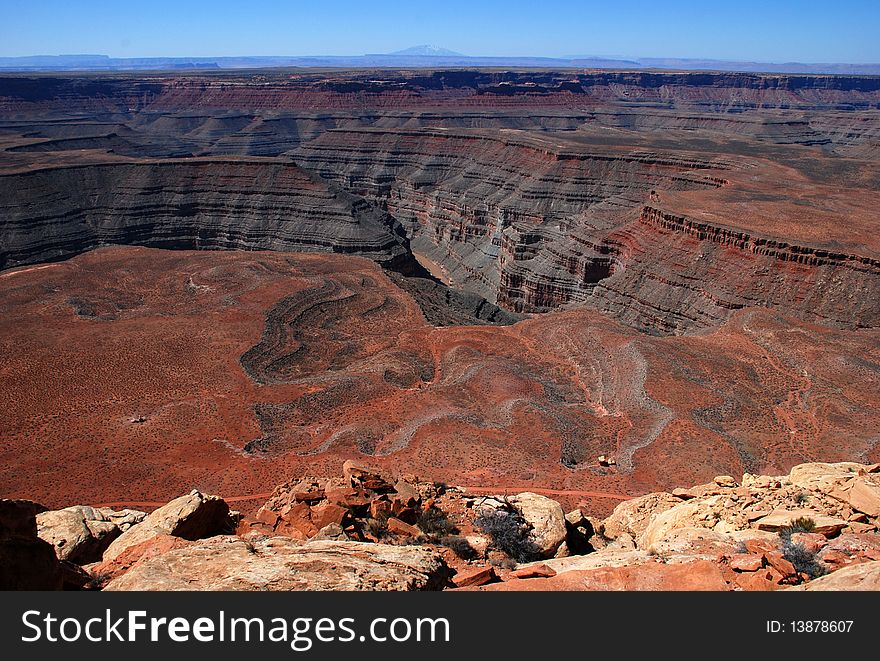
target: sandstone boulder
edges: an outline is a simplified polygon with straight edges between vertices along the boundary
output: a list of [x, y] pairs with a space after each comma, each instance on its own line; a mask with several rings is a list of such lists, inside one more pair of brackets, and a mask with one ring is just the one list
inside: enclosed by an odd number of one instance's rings
[[701, 499], [695, 499], [684, 501], [680, 501], [673, 507], [664, 510], [652, 516], [641, 534], [635, 541], [639, 549], [650, 549], [660, 542], [675, 530], [681, 528], [714, 528], [719, 521], [718, 514], [711, 504]]
[[790, 590], [815, 591], [880, 591], [880, 561], [873, 561], [846, 566], [825, 576], [820, 577], [805, 584], [790, 588]]
[[658, 493], [652, 493], [625, 501], [616, 506], [613, 512], [603, 523], [603, 535], [610, 539], [615, 539], [625, 533], [636, 539], [642, 535], [652, 517], [682, 503], [681, 499], [668, 493], [662, 492]]
[[127, 572], [109, 583], [105, 589], [111, 591], [136, 590], [159, 591], [175, 590], [314, 591], [393, 591], [441, 589], [447, 584], [449, 571], [440, 555], [423, 547], [331, 541], [313, 541], [303, 544], [282, 536], [247, 542], [234, 536], [220, 536], [194, 542], [138, 563]]
[[552, 499], [530, 492], [524, 492], [510, 498], [510, 502], [522, 515], [525, 520], [531, 527], [529, 534], [529, 539], [535, 546], [538, 553], [545, 558], [553, 557], [566, 539], [567, 533], [565, 515], [560, 504]]
[[62, 509], [43, 512], [36, 516], [39, 537], [52, 544], [59, 559], [79, 564], [85, 564], [98, 561], [111, 542], [123, 532], [123, 526], [128, 528], [146, 518], [146, 513], [127, 510], [118, 512], [79, 505]]
[[468, 589], [492, 591], [532, 590], [539, 591], [726, 591], [731, 589], [717, 564], [710, 561], [701, 560], [692, 562], [669, 565], [653, 562], [621, 566], [609, 566], [591, 569], [569, 571], [547, 578], [533, 578], [526, 580], [515, 580]]
[[187, 546], [190, 542], [181, 538], [165, 534], [158, 534], [142, 542], [131, 546], [127, 548], [114, 558], [90, 564], [85, 567], [92, 575], [96, 584], [102, 586], [127, 571], [133, 566], [139, 563], [172, 550]]
[[834, 488], [837, 484], [854, 476], [867, 472], [868, 466], [852, 462], [827, 463], [819, 462], [795, 465], [790, 471], [788, 479], [792, 484], [809, 491], [818, 491], [827, 493]]
[[797, 519], [801, 518], [810, 519], [816, 527], [811, 531], [826, 536], [832, 536], [847, 526], [847, 522], [839, 519], [822, 515], [814, 511], [805, 509], [797, 510], [776, 510], [754, 522], [754, 526], [760, 530], [772, 532], [777, 532], [791, 525]]
[[132, 527], [112, 542], [103, 554], [104, 561], [112, 561], [127, 548], [141, 543], [157, 535], [165, 534], [190, 540], [198, 539], [227, 532], [234, 526], [227, 503], [217, 496], [207, 496], [194, 489], [191, 493], [173, 500], [151, 513], [139, 524]]
[[645, 563], [651, 559], [650, 555], [646, 552], [633, 550], [604, 549], [594, 553], [578, 556], [570, 556], [566, 558], [560, 558], [521, 564], [517, 566], [517, 571], [521, 569], [525, 570], [537, 567], [548, 568], [559, 574], [571, 571], [579, 571], [595, 569], [605, 567], [616, 567], [628, 565]]

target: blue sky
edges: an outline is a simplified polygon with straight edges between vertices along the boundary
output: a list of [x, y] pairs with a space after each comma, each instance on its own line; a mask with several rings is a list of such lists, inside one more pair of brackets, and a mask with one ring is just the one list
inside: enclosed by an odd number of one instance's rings
[[654, 2], [547, 0], [537, 2], [460, 0], [381, 2], [337, 0], [288, 1], [250, 0], [103, 1], [93, 0], [0, 0], [0, 56], [87, 53], [118, 57], [330, 54], [349, 55], [388, 52], [419, 44], [433, 44], [470, 55], [568, 56], [573, 55], [711, 58], [729, 60], [880, 63], [880, 1], [841, 1], [703, 0], [699, 2]]

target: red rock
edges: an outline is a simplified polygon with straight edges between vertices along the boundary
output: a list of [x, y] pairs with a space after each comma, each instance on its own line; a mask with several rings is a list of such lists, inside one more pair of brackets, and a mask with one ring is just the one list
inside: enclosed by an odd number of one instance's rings
[[389, 501], [376, 499], [370, 502], [370, 517], [376, 519], [389, 515], [392, 511], [392, 506]]
[[132, 567], [142, 562], [163, 554], [168, 551], [185, 547], [192, 542], [175, 536], [162, 534], [153, 537], [141, 543], [125, 549], [122, 553], [112, 560], [99, 562], [86, 567], [99, 585], [100, 585], [124, 573]]
[[319, 502], [324, 499], [326, 494], [323, 490], [315, 490], [317, 491], [301, 492], [293, 494], [293, 499], [297, 502], [303, 502], [311, 505]]
[[786, 577], [782, 573], [772, 566], [768, 566], [761, 570], [757, 573], [767, 580], [775, 584], [780, 584], [784, 581]]
[[757, 571], [763, 567], [764, 558], [763, 555], [753, 554], [738, 554], [731, 557], [729, 563], [730, 567], [735, 570], [741, 572], [752, 572]]
[[767, 552], [763, 556], [769, 566], [776, 570], [785, 579], [797, 577], [798, 573], [793, 564], [788, 560], [783, 557], [782, 553], [778, 552]]
[[517, 569], [512, 572], [513, 576], [520, 579], [539, 578], [548, 578], [556, 575], [557, 573], [553, 568], [543, 563]]
[[478, 586], [488, 584], [498, 579], [493, 566], [486, 567], [478, 567], [471, 569], [460, 571], [454, 576], [453, 581], [456, 587], [461, 587]]
[[261, 508], [257, 513], [255, 517], [257, 521], [272, 527], [274, 529], [281, 517], [277, 512], [272, 511]]
[[318, 532], [318, 528], [311, 520], [311, 508], [304, 503], [297, 503], [289, 507], [286, 507], [282, 510], [281, 517], [275, 528], [276, 532], [298, 539], [306, 539], [311, 537]]
[[388, 493], [394, 490], [393, 486], [383, 479], [370, 479], [362, 481], [362, 485], [365, 489], [379, 493]]
[[824, 535], [817, 533], [806, 533], [800, 532], [791, 535], [791, 542], [795, 544], [801, 544], [808, 552], [816, 553], [828, 544], [828, 540]]
[[767, 552], [770, 552], [776, 549], [776, 544], [766, 540], [752, 538], [744, 541], [744, 545], [748, 552], [748, 553], [761, 555]]
[[849, 563], [851, 559], [849, 556], [837, 550], [825, 550], [820, 553], [820, 558], [824, 563], [842, 565]]
[[396, 512], [392, 506], [392, 514], [397, 518], [409, 524], [414, 525], [418, 519], [418, 513], [414, 508], [404, 507], [397, 508]]
[[352, 487], [362, 487], [372, 491], [383, 492], [392, 491], [393, 487], [380, 473], [378, 470], [352, 460], [347, 460], [343, 465], [343, 473], [346, 479]]
[[554, 577], [523, 580], [519, 579], [470, 588], [495, 591], [545, 591], [550, 590], [577, 591], [727, 591], [732, 588], [724, 579], [718, 565], [708, 559], [693, 562], [672, 564], [652, 563], [586, 570], [575, 570], [558, 573]]
[[392, 517], [388, 519], [387, 524], [389, 532], [394, 534], [412, 537], [418, 537], [422, 535], [422, 531], [418, 528], [402, 521], [400, 519]]
[[334, 523], [344, 527], [350, 517], [350, 511], [346, 508], [327, 503], [312, 508], [311, 513], [311, 521], [314, 526], [320, 530], [329, 524]]
[[777, 582], [769, 578], [767, 572], [747, 572], [737, 574], [734, 580], [736, 585], [745, 591], [769, 591], [778, 589]]

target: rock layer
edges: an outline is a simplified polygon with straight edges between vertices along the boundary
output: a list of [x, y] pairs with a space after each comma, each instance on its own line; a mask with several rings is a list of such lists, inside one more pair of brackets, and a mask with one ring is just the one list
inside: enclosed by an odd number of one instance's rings
[[110, 591], [133, 590], [244, 590], [248, 591], [265, 590], [403, 591], [441, 589], [447, 581], [445, 562], [437, 555], [419, 547], [400, 547], [352, 542], [317, 541], [302, 545], [287, 538], [275, 537], [248, 543], [233, 537], [215, 537], [180, 548], [172, 550], [140, 563], [108, 584], [105, 589]]

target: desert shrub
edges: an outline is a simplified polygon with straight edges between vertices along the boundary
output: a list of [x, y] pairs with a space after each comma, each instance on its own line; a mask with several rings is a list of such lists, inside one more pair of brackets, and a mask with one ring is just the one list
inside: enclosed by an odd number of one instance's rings
[[816, 552], [808, 550], [804, 545], [789, 541], [783, 544], [782, 549], [783, 557], [793, 564], [797, 571], [807, 574], [812, 578], [824, 575], [827, 571], [827, 567], [818, 560]]
[[416, 526], [426, 534], [430, 538], [436, 539], [455, 534], [459, 531], [449, 520], [446, 513], [438, 507], [432, 507], [431, 508], [421, 511], [415, 523]]
[[809, 493], [805, 491], [801, 491], [796, 497], [797, 504], [802, 505], [808, 501], [810, 497]]
[[815, 522], [813, 519], [806, 517], [800, 517], [790, 522], [788, 526], [783, 527], [778, 533], [784, 544], [785, 543], [789, 542], [792, 535], [801, 532], [809, 533], [815, 531]]
[[494, 546], [518, 562], [527, 562], [539, 559], [540, 555], [538, 547], [529, 539], [528, 534], [531, 528], [520, 513], [512, 507], [508, 509], [485, 510], [474, 521], [475, 525], [488, 534], [492, 540]]
[[477, 555], [475, 550], [465, 538], [455, 535], [451, 535], [440, 538], [441, 545], [451, 549], [458, 557], [464, 560], [469, 560], [474, 559]]

